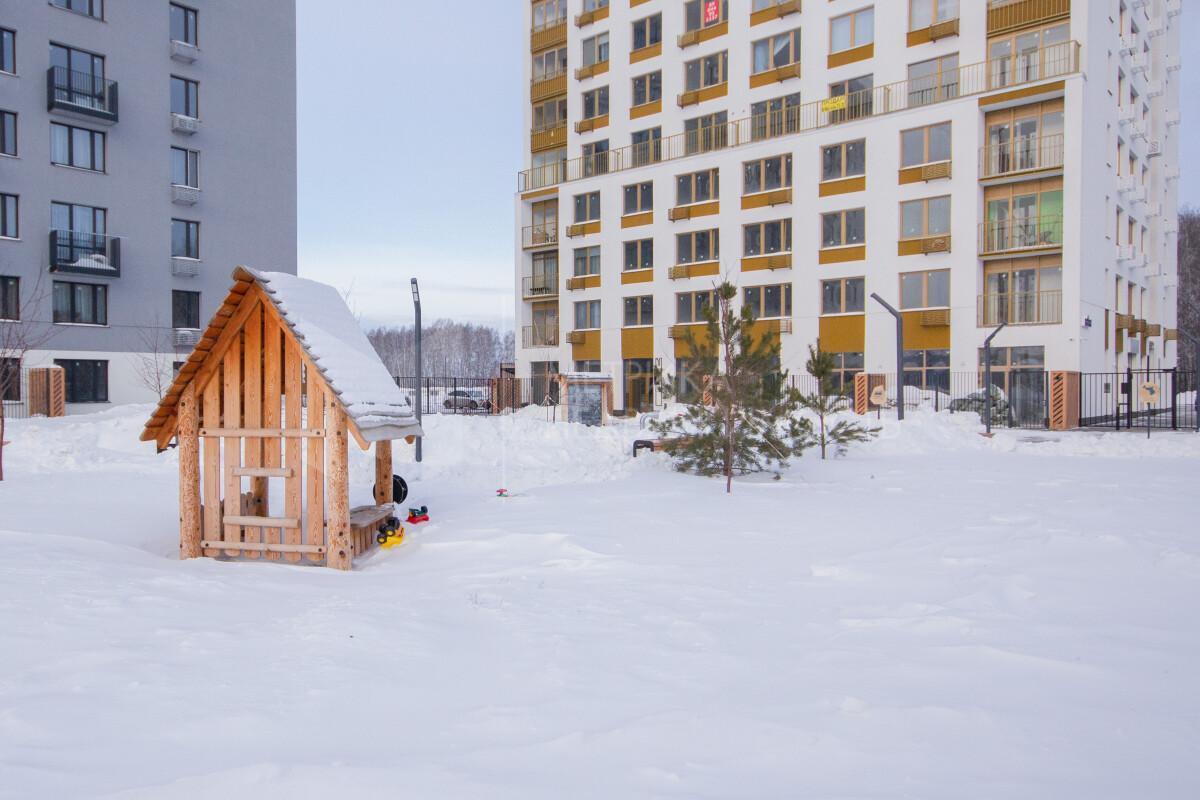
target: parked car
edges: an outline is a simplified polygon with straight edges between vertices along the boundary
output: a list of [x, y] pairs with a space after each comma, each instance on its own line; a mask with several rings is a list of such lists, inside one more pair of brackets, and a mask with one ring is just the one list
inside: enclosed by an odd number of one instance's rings
[[443, 406], [447, 409], [491, 410], [491, 402], [487, 393], [480, 389], [456, 389], [447, 393]]

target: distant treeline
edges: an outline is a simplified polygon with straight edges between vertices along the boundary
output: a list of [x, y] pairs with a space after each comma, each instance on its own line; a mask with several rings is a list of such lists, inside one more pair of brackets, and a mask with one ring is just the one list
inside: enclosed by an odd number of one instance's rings
[[[502, 332], [487, 326], [440, 320], [424, 327], [422, 342], [423, 374], [427, 376], [468, 377], [479, 378], [497, 375], [499, 363], [512, 361], [514, 357], [514, 334], [510, 331]], [[415, 352], [414, 331], [411, 326], [396, 327], [379, 327], [368, 331], [368, 338], [393, 376], [415, 376]]]

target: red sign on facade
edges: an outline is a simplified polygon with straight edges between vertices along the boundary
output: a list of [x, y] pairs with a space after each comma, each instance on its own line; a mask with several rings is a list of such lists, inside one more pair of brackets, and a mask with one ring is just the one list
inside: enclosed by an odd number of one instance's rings
[[703, 24], [707, 26], [718, 22], [720, 18], [720, 10], [721, 0], [705, 0], [703, 15]]

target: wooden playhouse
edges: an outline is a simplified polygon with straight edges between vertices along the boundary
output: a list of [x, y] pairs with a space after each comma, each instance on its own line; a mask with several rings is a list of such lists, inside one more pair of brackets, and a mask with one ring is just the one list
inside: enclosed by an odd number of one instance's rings
[[[176, 439], [179, 455], [180, 557], [225, 556], [322, 563], [337, 569], [350, 569], [353, 558], [373, 546], [378, 525], [392, 516], [392, 441], [422, 435], [411, 408], [376, 354], [343, 299], [333, 287], [287, 274], [236, 268], [233, 286], [142, 432], [141, 440], [156, 442], [160, 452]], [[374, 504], [351, 509], [348, 454], [351, 437], [364, 451], [375, 446]], [[271, 508], [271, 482], [277, 482], [276, 500], [282, 507]]]

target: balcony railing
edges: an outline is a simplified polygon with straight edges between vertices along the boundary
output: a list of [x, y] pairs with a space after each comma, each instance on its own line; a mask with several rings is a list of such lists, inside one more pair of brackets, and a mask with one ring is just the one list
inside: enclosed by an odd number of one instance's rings
[[934, 78], [926, 77], [879, 86], [840, 97], [814, 101], [780, 111], [761, 114], [664, 138], [654, 144], [654, 158], [648, 158], [645, 144], [625, 146], [602, 154], [604, 163], [600, 169], [595, 156], [581, 157], [519, 172], [518, 191], [524, 191], [576, 180], [598, 174], [634, 169], [649, 162], [674, 160], [725, 147], [737, 147], [768, 139], [824, 128], [882, 115], [1064, 76], [1078, 72], [1079, 44], [1070, 40], [1033, 51], [963, 66]]
[[558, 230], [556, 224], [536, 224], [522, 228], [522, 247], [527, 249], [552, 246], [558, 243]]
[[987, 145], [981, 148], [981, 177], [990, 178], [1025, 172], [1061, 168], [1064, 162], [1064, 138], [1061, 133], [1047, 136], [1030, 136], [999, 144]]
[[981, 327], [994, 327], [1003, 323], [1010, 325], [1054, 324], [1062, 323], [1062, 303], [1061, 290], [1035, 292], [1019, 292], [999, 294], [984, 294], [978, 296], [977, 324]]
[[559, 292], [557, 272], [523, 277], [522, 282], [522, 296], [527, 299], [539, 299], [557, 296]]
[[47, 110], [65, 112], [107, 122], [114, 123], [118, 121], [118, 86], [116, 82], [91, 73], [75, 71], [55, 66], [47, 69]]
[[1059, 247], [1062, 243], [1063, 216], [1060, 214], [1038, 217], [1016, 218], [999, 221], [988, 221], [980, 224], [979, 229], [980, 238], [979, 249], [981, 255], [1032, 249]]
[[988, 4], [987, 29], [989, 35], [1052, 20], [1070, 15], [1070, 0], [990, 0]]
[[120, 277], [120, 238], [88, 232], [53, 230], [49, 232], [49, 254], [51, 271], [113, 277]]
[[522, 346], [526, 348], [539, 347], [557, 347], [559, 342], [558, 318], [551, 318], [544, 323], [526, 326], [522, 327]]

